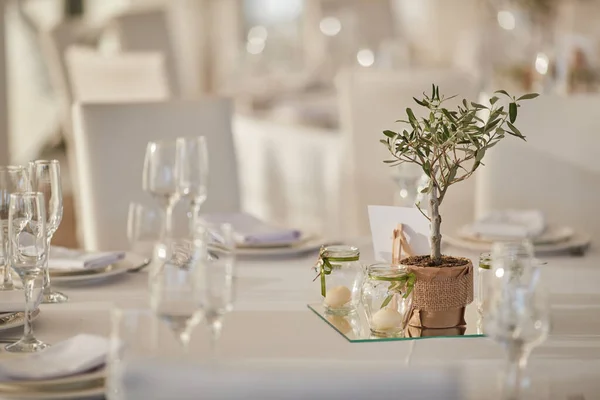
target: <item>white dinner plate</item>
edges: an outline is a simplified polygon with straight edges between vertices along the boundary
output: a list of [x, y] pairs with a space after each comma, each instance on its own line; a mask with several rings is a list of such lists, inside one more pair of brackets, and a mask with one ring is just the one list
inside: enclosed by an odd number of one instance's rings
[[[538, 245], [555, 244], [569, 240], [570, 238], [574, 236], [575, 232], [573, 228], [564, 226], [550, 226], [539, 236], [531, 239], [534, 245]], [[490, 243], [498, 241], [514, 240], [518, 240], [521, 238], [516, 238], [499, 237], [479, 235], [474, 232], [471, 225], [464, 226], [457, 232], [457, 236], [467, 240]]]
[[253, 243], [237, 243], [236, 246], [237, 249], [268, 249], [289, 247], [298, 246], [305, 242], [307, 242], [314, 238], [314, 235], [302, 234], [298, 238], [286, 241], [269, 242]]
[[[3, 313], [0, 317], [0, 332], [3, 331], [23, 326], [25, 321], [25, 312], [15, 312], [13, 313]], [[36, 319], [40, 313], [39, 307], [32, 314], [32, 320]]]
[[0, 382], [0, 398], [8, 397], [14, 399], [35, 399], [40, 400], [69, 399], [77, 399], [103, 396], [105, 392], [105, 371], [101, 370], [67, 377], [46, 380], [16, 381]]
[[90, 282], [102, 280], [127, 273], [130, 270], [138, 268], [144, 265], [147, 261], [143, 256], [131, 253], [127, 253], [124, 259], [105, 267], [101, 269], [83, 269], [76, 271], [68, 271], [54, 272], [51, 276], [52, 283], [63, 284]]
[[317, 237], [312, 237], [294, 245], [285, 247], [264, 247], [242, 248], [237, 248], [236, 252], [238, 256], [247, 257], [260, 257], [297, 256], [306, 254], [312, 252], [318, 252], [318, 251], [322, 245], [326, 244], [326, 242], [323, 238]]
[[[537, 253], [570, 253], [574, 255], [583, 255], [591, 243], [591, 236], [584, 234], [575, 234], [567, 240], [556, 243], [540, 244], [534, 244], [534, 251]], [[489, 252], [492, 246], [492, 242], [475, 241], [456, 236], [443, 235], [443, 241], [444, 243], [454, 247], [476, 252]]]

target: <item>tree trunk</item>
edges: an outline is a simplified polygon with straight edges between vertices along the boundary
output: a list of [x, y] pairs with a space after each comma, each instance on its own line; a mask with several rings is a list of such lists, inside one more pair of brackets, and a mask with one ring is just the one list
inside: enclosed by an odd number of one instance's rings
[[442, 219], [439, 213], [439, 196], [438, 198], [439, 191], [436, 185], [433, 185], [430, 195], [430, 201], [431, 225], [430, 230], [431, 252], [430, 256], [433, 264], [437, 265], [441, 264], [441, 237], [440, 228]]

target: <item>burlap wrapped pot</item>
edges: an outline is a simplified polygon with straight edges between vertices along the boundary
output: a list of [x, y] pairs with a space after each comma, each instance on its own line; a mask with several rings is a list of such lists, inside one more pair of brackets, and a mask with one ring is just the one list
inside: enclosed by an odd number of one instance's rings
[[465, 307], [473, 301], [473, 266], [470, 260], [466, 259], [467, 263], [461, 266], [443, 267], [429, 267], [405, 265], [408, 271], [413, 272], [416, 276], [416, 281], [412, 296], [412, 303], [408, 318], [408, 325], [419, 328], [442, 329], [452, 328], [467, 325], [464, 318]]

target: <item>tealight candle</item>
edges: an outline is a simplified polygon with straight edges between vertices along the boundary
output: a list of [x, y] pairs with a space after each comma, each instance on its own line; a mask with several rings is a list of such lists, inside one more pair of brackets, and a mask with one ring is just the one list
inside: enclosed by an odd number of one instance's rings
[[332, 308], [339, 308], [343, 306], [351, 300], [352, 294], [350, 290], [345, 286], [338, 286], [334, 287], [327, 291], [324, 301], [326, 305]]
[[382, 308], [373, 315], [371, 321], [372, 328], [383, 331], [391, 329], [400, 327], [402, 323], [403, 317], [399, 312], [390, 308]]

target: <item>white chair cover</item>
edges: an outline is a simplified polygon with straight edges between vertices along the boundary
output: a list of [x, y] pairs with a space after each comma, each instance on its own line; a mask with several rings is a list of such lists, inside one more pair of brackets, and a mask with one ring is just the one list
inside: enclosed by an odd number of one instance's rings
[[[382, 132], [387, 129], [393, 130], [402, 128], [396, 120], [405, 118], [407, 107], [411, 107], [418, 117], [420, 108], [411, 97], [422, 97], [422, 92], [430, 92], [432, 83], [439, 85], [440, 92], [448, 96], [457, 94], [468, 99], [476, 99], [477, 90], [469, 75], [458, 71], [442, 70], [438, 71], [393, 72], [373, 71], [346, 71], [339, 76], [338, 82], [341, 130], [344, 138], [343, 173], [345, 199], [355, 202], [345, 214], [348, 225], [344, 231], [365, 234], [369, 232], [367, 205], [392, 205], [395, 185], [391, 178], [392, 170], [382, 161], [392, 159], [387, 149], [378, 141], [384, 138]], [[465, 221], [472, 218], [473, 201], [473, 184], [467, 180], [450, 188], [442, 206], [444, 221], [441, 228], [447, 230], [457, 226], [457, 221]]]
[[244, 155], [239, 157], [244, 209], [262, 219], [316, 233], [334, 235], [339, 234], [339, 201], [339, 174], [340, 138], [337, 132], [324, 129], [280, 123], [241, 116], [237, 116], [234, 123], [236, 143], [239, 154]]
[[524, 102], [518, 113], [517, 126], [527, 139], [527, 143], [515, 138], [507, 138], [487, 153], [477, 179], [477, 214], [482, 215], [491, 210], [511, 208], [524, 209], [541, 209], [551, 223], [570, 226], [594, 235], [600, 234], [600, 214], [596, 211], [600, 200], [600, 158], [598, 157], [600, 122], [591, 116], [600, 106], [600, 95], [579, 95], [566, 97], [555, 95], [545, 95], [533, 100]]
[[163, 55], [155, 52], [123, 53], [116, 55], [105, 55], [86, 48], [72, 47], [66, 51], [66, 59], [69, 76], [72, 86], [74, 100], [80, 102], [148, 101], [155, 100], [163, 100], [169, 98], [171, 91], [166, 77], [164, 59]]
[[[83, 231], [83, 247], [88, 250], [110, 250], [127, 248], [126, 227], [129, 202], [136, 201], [148, 203], [151, 196], [142, 192], [142, 172], [147, 141], [203, 135], [207, 137], [210, 161], [210, 175], [208, 189], [208, 199], [203, 207], [203, 211], [238, 211], [240, 207], [236, 157], [231, 130], [231, 105], [228, 100], [215, 98], [195, 101], [182, 101], [135, 103], [90, 104], [76, 105], [74, 111], [74, 127], [82, 214], [80, 221]], [[188, 229], [185, 223], [182, 229]]]

